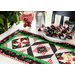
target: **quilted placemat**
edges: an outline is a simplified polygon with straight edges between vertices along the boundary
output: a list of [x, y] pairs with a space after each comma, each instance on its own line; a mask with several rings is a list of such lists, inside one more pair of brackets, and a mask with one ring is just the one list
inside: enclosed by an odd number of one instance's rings
[[[65, 43], [59, 43], [51, 42], [47, 40], [42, 36], [35, 34], [22, 30], [18, 30], [14, 32], [6, 37], [2, 40], [0, 42], [0, 54], [1, 54], [3, 55], [11, 58], [24, 63], [27, 64], [74, 64], [75, 62], [75, 51], [74, 53], [75, 49], [75, 46], [73, 44]], [[64, 55], [68, 53], [70, 53], [72, 56], [72, 61], [68, 62], [64, 60]]]

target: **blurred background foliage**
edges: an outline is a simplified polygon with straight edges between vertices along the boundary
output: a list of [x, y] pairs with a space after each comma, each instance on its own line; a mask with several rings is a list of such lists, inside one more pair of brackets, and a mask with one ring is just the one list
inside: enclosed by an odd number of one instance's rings
[[[0, 11], [0, 34], [1, 34], [6, 31], [14, 25], [14, 22], [17, 26], [20, 22], [20, 17], [19, 16], [24, 12], [26, 11]], [[52, 12], [48, 12], [47, 10], [45, 17], [46, 22], [45, 20], [46, 25], [50, 25], [51, 23]], [[31, 12], [35, 14], [37, 12], [35, 11], [28, 11], [26, 12]], [[33, 20], [35, 21], [35, 15]]]
[[17, 26], [20, 22], [20, 20], [19, 16], [25, 11], [0, 11], [0, 34], [1, 34], [6, 31], [13, 26], [14, 22]]

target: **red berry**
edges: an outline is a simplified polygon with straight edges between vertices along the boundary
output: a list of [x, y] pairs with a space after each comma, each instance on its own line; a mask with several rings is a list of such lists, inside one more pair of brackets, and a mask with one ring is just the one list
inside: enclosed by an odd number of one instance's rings
[[28, 23], [26, 23], [25, 22], [24, 27], [28, 26]]
[[11, 38], [11, 36], [8, 37]]
[[69, 62], [67, 62], [67, 64], [72, 64]]
[[38, 31], [41, 31], [41, 28], [39, 28]]
[[24, 59], [24, 57], [21, 58]]
[[30, 27], [31, 27], [31, 25], [27, 26]]
[[2, 52], [1, 50], [0, 53]]
[[43, 24], [42, 27], [44, 26]]
[[31, 60], [28, 61], [31, 62]]
[[25, 23], [24, 26], [25, 27], [26, 27]]
[[72, 48], [72, 46], [69, 47]]
[[10, 53], [10, 52], [11, 51], [7, 52]]
[[15, 57], [14, 57], [15, 59], [17, 58]]
[[68, 22], [70, 22], [69, 20]]
[[75, 61], [75, 58], [72, 59]]
[[66, 54], [65, 52], [64, 54]]
[[24, 18], [24, 22], [28, 22], [28, 19], [26, 18]]
[[47, 33], [46, 34], [47, 36]]
[[55, 36], [55, 35], [56, 34], [52, 35]]
[[26, 58], [25, 56], [24, 58]]
[[55, 29], [57, 30], [56, 26]]

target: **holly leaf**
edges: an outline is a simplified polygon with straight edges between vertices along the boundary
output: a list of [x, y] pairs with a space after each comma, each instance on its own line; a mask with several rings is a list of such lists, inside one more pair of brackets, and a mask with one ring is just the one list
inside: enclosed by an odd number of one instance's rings
[[3, 19], [0, 18], [0, 24], [4, 25], [4, 23]]

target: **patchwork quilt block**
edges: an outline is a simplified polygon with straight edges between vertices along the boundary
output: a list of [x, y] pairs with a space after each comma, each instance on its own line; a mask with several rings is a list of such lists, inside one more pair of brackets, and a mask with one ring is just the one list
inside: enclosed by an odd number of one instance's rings
[[19, 38], [21, 39], [16, 39], [12, 40], [12, 45], [13, 49], [25, 47], [30, 45], [29, 40], [28, 42], [28, 38]]

